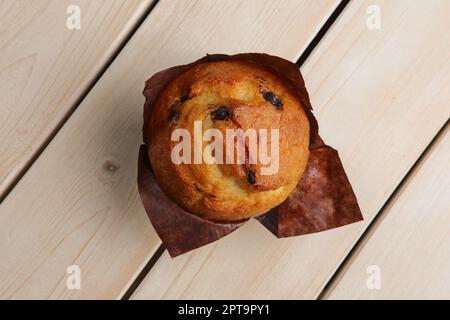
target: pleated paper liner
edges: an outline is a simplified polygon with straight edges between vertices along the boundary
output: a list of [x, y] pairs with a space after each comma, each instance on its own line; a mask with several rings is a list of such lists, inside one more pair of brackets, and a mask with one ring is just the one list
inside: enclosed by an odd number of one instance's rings
[[[319, 135], [317, 121], [313, 115], [310, 100], [299, 68], [293, 63], [278, 57], [257, 53], [230, 55], [209, 55], [190, 64], [173, 67], [157, 73], [146, 82], [144, 93], [146, 100], [144, 107], [144, 132], [148, 132], [147, 128], [152, 108], [161, 93], [170, 82], [183, 72], [200, 63], [229, 60], [242, 60], [263, 67], [276, 74], [288, 89], [301, 101], [310, 122], [310, 153], [307, 167], [294, 192], [279, 206], [256, 218], [277, 237], [288, 237], [307, 234], [332, 229], [362, 220], [363, 218], [354, 193], [336, 150], [325, 144]], [[148, 157], [148, 137], [144, 136], [144, 144], [140, 147], [139, 158], [138, 183], [141, 199], [153, 226], [171, 256], [174, 257], [215, 241], [239, 228], [246, 221], [232, 222], [216, 222], [197, 216], [182, 209], [160, 189], [154, 177]]]

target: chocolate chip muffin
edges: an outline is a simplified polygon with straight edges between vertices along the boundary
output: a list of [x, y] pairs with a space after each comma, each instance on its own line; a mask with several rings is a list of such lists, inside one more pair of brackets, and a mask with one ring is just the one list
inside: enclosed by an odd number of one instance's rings
[[[283, 202], [293, 191], [305, 170], [309, 155], [310, 124], [302, 102], [286, 79], [268, 67], [244, 56], [231, 59], [200, 62], [185, 66], [169, 83], [165, 83], [156, 97], [151, 97], [152, 105], [144, 131], [144, 137], [148, 146], [148, 156], [156, 180], [164, 192], [181, 207], [192, 214], [218, 222], [238, 221], [263, 214]], [[152, 92], [144, 92], [148, 100]]]

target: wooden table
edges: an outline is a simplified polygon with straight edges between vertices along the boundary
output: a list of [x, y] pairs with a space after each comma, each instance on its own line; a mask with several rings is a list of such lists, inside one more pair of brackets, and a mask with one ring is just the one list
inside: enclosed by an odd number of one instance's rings
[[[335, 0], [177, 0], [38, 0], [0, 0], [0, 240], [0, 298], [108, 299], [201, 298], [250, 298], [304, 299], [329, 298], [450, 298], [450, 136], [448, 126], [450, 110], [450, 2], [446, 0], [353, 0], [348, 3]], [[338, 149], [361, 206], [365, 221], [338, 229], [302, 237], [277, 239], [254, 220], [224, 239], [172, 260], [162, 248], [141, 204], [136, 185], [137, 153], [141, 138], [142, 92], [144, 80], [158, 70], [192, 61], [208, 53], [234, 53], [239, 52], [266, 52], [300, 63], [324, 139]]]

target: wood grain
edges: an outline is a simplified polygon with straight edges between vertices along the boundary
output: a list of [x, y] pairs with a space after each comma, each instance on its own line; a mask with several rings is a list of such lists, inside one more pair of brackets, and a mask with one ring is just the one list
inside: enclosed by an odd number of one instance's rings
[[[0, 4], [0, 173], [0, 201], [5, 193], [27, 167], [65, 117], [74, 107], [125, 38], [154, 0], [121, 0], [117, 1], [103, 0], [82, 0], [78, 1], [64, 0], [41, 0], [37, 1], [17, 0], [2, 0]], [[80, 9], [81, 29], [70, 30], [66, 26], [66, 20], [71, 16], [66, 11], [69, 6], [77, 4]]]
[[[277, 239], [254, 220], [219, 242], [171, 260], [166, 253], [160, 258], [132, 298], [279, 298], [316, 298], [356, 241], [431, 140], [448, 118], [450, 111], [450, 35], [449, 30], [450, 2], [444, 0], [422, 1], [352, 1], [302, 67], [324, 140], [338, 149], [361, 206], [365, 218], [364, 222], [313, 235], [286, 239]], [[370, 30], [366, 25], [368, 5], [378, 5], [382, 11], [381, 30]]]
[[[329, 289], [324, 297], [330, 299], [450, 299], [450, 216], [450, 177], [449, 173], [450, 155], [450, 127], [448, 126], [422, 161], [387, 208], [366, 237], [343, 271]], [[374, 276], [369, 266], [378, 266], [380, 273], [380, 286], [378, 290], [366, 285], [370, 274]]]
[[[209, 53], [235, 53], [241, 51], [257, 51], [271, 53], [295, 60], [338, 4], [337, 0], [245, 1], [163, 1], [159, 3], [110, 67], [35, 163], [3, 202], [0, 208], [0, 250], [2, 258], [0, 262], [0, 297], [5, 298], [117, 298], [121, 296], [160, 244], [141, 205], [136, 186], [137, 158], [141, 135], [144, 80], [158, 70], [191, 61]], [[79, 265], [82, 273], [81, 290], [66, 290], [66, 267], [73, 264]]]

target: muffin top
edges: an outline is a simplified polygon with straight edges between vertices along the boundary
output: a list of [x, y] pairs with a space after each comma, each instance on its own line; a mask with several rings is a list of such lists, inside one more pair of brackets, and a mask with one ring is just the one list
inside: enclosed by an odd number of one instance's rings
[[147, 143], [150, 162], [156, 179], [162, 190], [180, 206], [190, 213], [218, 222], [238, 221], [265, 213], [285, 200], [291, 193], [299, 181], [306, 167], [309, 155], [310, 123], [301, 100], [286, 80], [271, 69], [248, 59], [231, 59], [220, 61], [201, 62], [187, 66], [164, 87], [154, 101], [148, 120], [148, 125], [144, 126], [144, 136]]

